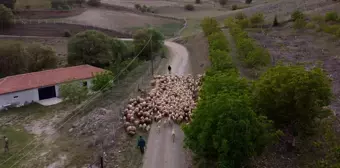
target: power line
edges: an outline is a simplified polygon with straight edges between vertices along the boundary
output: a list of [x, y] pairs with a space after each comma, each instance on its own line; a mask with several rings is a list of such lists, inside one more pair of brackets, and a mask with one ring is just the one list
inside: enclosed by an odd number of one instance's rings
[[[105, 85], [98, 91], [89, 98], [82, 104], [78, 105], [71, 113], [72, 115], [72, 112], [77, 110], [81, 108], [82, 106], [84, 107], [89, 104], [90, 100], [94, 99], [97, 95], [107, 87], [110, 85], [110, 82], [109, 82]], [[133, 62], [133, 61], [137, 59], [138, 57], [146, 47], [148, 45], [151, 40], [151, 37], [148, 41], [137, 55], [131, 60], [129, 64], [116, 75], [112, 81], [114, 81], [130, 66]], [[0, 166], [7, 162], [8, 161], [15, 156], [16, 156], [21, 152], [27, 147], [32, 144], [32, 143], [36, 141], [36, 139], [34, 139], [25, 146], [18, 152], [10, 157], [0, 164]], [[10, 167], [11, 168], [15, 165], [21, 160], [25, 157], [32, 151], [40, 145], [41, 143], [37, 145], [28, 152]], [[57, 130], [58, 130], [67, 123], [67, 122], [78, 114], [80, 113], [78, 112], [77, 112], [66, 120], [63, 124], [58, 127]], [[47, 139], [49, 137], [46, 137], [43, 141]]]

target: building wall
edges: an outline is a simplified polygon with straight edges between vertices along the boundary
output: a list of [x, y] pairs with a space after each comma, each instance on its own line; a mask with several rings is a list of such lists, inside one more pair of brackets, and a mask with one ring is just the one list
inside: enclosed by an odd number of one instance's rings
[[[0, 95], [0, 109], [1, 107], [1, 106], [13, 103], [17, 103], [17, 102], [22, 105], [26, 102], [32, 103], [30, 102], [35, 101], [39, 101], [39, 98], [38, 89], [32, 89], [28, 90], [16, 92]], [[15, 97], [17, 98], [14, 98]]]

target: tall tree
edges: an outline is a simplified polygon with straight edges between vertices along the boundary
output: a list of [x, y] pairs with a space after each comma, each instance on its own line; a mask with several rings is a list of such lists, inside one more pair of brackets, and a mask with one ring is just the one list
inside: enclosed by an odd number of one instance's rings
[[134, 41], [133, 42], [135, 46], [136, 54], [137, 54], [141, 51], [142, 51], [141, 55], [139, 58], [147, 60], [151, 59], [151, 52], [154, 53], [159, 52], [162, 48], [164, 44], [164, 36], [158, 31], [152, 28], [147, 28], [149, 29], [141, 29], [136, 32], [133, 36]]

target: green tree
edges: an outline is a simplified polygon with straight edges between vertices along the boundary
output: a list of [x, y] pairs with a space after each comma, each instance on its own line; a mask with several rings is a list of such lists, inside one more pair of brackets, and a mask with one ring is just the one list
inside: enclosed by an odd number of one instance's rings
[[253, 15], [252, 15], [249, 20], [250, 20], [251, 25], [254, 26], [262, 26], [264, 23], [264, 17], [263, 13], [257, 13]]
[[213, 33], [208, 36], [209, 48], [209, 50], [217, 50], [215, 49], [223, 50], [228, 52], [229, 50], [228, 42], [222, 31], [218, 31], [218, 32]]
[[75, 104], [79, 104], [82, 101], [87, 97], [88, 91], [87, 87], [84, 87], [80, 81], [72, 81], [74, 82], [70, 82], [60, 85], [60, 95], [66, 100], [71, 102]]
[[227, 2], [227, 0], [219, 0], [219, 4], [222, 6], [225, 6]]
[[271, 122], [264, 117], [258, 115], [252, 110], [251, 105], [252, 100], [251, 93], [248, 82], [240, 77], [236, 74], [217, 73], [211, 76], [206, 76], [200, 94], [200, 99], [197, 107], [194, 113], [192, 121], [188, 126], [184, 126], [185, 140], [185, 145], [188, 147], [198, 156], [217, 163], [217, 168], [237, 168], [247, 164], [249, 158], [261, 152], [265, 146], [273, 140], [275, 133], [271, 126]]
[[55, 51], [50, 47], [48, 46], [43, 46], [39, 44], [31, 44], [27, 46], [26, 50], [28, 55], [27, 55], [29, 60], [28, 65], [28, 71], [31, 72], [39, 71], [47, 69], [56, 68], [57, 63], [57, 59]]
[[205, 17], [201, 22], [201, 26], [206, 37], [207, 36], [208, 36], [213, 33], [221, 31], [219, 27], [219, 24], [216, 19], [211, 18], [209, 17]]
[[[135, 47], [136, 53], [138, 53], [141, 51], [142, 51], [140, 56], [139, 58], [143, 60], [147, 60], [151, 59], [151, 50], [152, 52], [152, 53], [156, 53], [160, 51], [162, 48], [164, 44], [164, 36], [158, 31], [152, 28], [148, 28], [146, 29], [141, 29], [136, 32], [133, 36], [134, 41], [133, 42], [133, 43]], [[150, 39], [151, 37], [151, 41]], [[151, 47], [152, 45], [152, 49]]]
[[314, 68], [310, 70], [306, 70], [304, 66], [288, 66], [280, 65], [270, 69], [262, 75], [258, 81], [256, 81], [254, 91], [254, 101], [257, 112], [266, 115], [270, 119], [274, 121], [275, 125], [279, 128], [283, 128], [288, 126], [293, 127], [294, 131], [303, 132], [313, 127], [316, 118], [323, 118], [330, 113], [322, 107], [330, 105], [332, 93], [331, 92], [331, 82], [328, 76], [319, 68]]
[[70, 39], [68, 43], [68, 63], [71, 65], [89, 64], [94, 66], [103, 67], [107, 67], [110, 63], [111, 60], [112, 62], [112, 53], [111, 38], [105, 34], [104, 33], [93, 30], [89, 30], [87, 31], [81, 32], [77, 34]]
[[106, 71], [101, 73], [95, 74], [95, 75], [92, 81], [92, 88], [90, 88], [94, 91], [97, 91], [102, 90], [107, 88], [111, 88], [113, 83], [114, 76], [112, 72], [110, 71]]
[[19, 74], [28, 72], [28, 63], [26, 55], [27, 55], [23, 47], [22, 43], [11, 41], [7, 41], [9, 42], [4, 42], [0, 43], [0, 77], [4, 77], [6, 76]]
[[12, 9], [10, 9], [5, 6], [1, 4], [0, 5], [0, 30], [5, 29], [3, 28], [8, 28], [13, 22], [14, 16], [11, 10]]

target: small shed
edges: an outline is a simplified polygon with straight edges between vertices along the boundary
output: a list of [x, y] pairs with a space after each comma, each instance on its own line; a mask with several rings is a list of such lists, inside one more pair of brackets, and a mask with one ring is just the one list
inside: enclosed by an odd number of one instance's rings
[[60, 84], [71, 81], [78, 81], [82, 82], [84, 86], [91, 87], [91, 83], [95, 73], [100, 73], [106, 70], [88, 65], [80, 65], [76, 66], [54, 69], [48, 70], [16, 75], [12, 76], [8, 76], [0, 79], [0, 110], [4, 107], [14, 104], [17, 106], [21, 106], [30, 103], [48, 99], [53, 98], [59, 97], [59, 88]]

